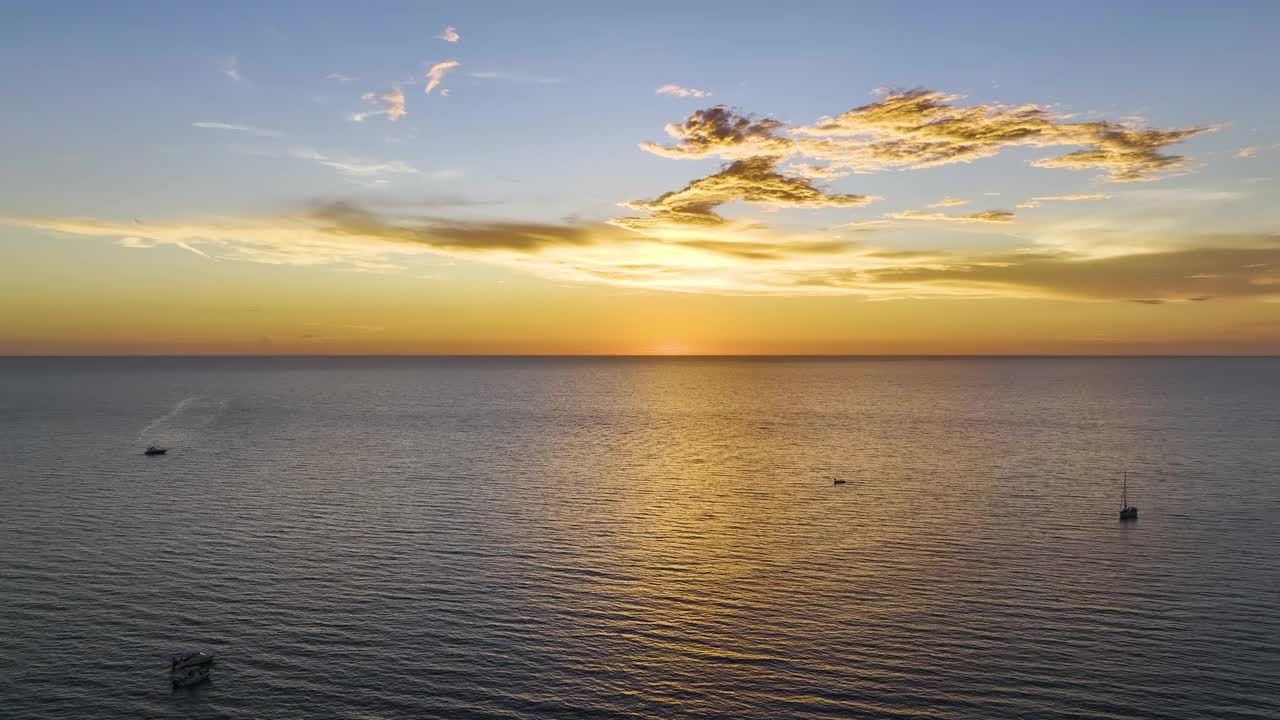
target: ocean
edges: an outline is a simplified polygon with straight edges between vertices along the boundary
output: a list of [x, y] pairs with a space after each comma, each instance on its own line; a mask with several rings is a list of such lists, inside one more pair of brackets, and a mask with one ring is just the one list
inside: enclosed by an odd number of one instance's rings
[[[0, 718], [735, 718], [1280, 718], [1280, 358], [981, 359], [511, 358], [278, 358], [0, 359]], [[200, 648], [218, 656], [212, 682], [174, 691], [167, 680], [168, 655]], [[1137, 522], [1117, 521], [1125, 472]], [[153, 442], [171, 448], [163, 457], [141, 455]]]

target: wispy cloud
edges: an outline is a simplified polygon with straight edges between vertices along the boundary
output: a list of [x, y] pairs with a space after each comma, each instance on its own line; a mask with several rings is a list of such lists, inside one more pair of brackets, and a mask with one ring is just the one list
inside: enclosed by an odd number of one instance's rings
[[230, 56], [224, 62], [222, 68], [223, 74], [234, 82], [240, 82], [244, 79], [239, 68], [238, 58], [235, 56]]
[[352, 82], [355, 79], [342, 73], [332, 72], [325, 76], [325, 79], [338, 82], [343, 84]]
[[896, 219], [967, 223], [1005, 223], [1012, 222], [1015, 216], [1012, 212], [1000, 210], [992, 210], [962, 215], [954, 215], [921, 211], [905, 211], [890, 213], [888, 216]]
[[939, 208], [960, 206], [968, 204], [967, 200], [949, 197], [928, 205], [929, 208]]
[[1050, 202], [1068, 202], [1102, 200], [1111, 199], [1115, 196], [1107, 194], [1075, 194], [1044, 196], [1037, 196], [1028, 201], [1017, 204], [1017, 208], [1022, 208], [1027, 209], [1040, 207], [1043, 203]]
[[[133, 236], [126, 236], [118, 239], [116, 244], [121, 247], [133, 249], [144, 249], [157, 247], [161, 242], [145, 238]], [[187, 251], [205, 258], [211, 258], [208, 254], [201, 250], [181, 240], [174, 240], [168, 243]]]
[[440, 33], [435, 36], [438, 39], [440, 39], [450, 43], [455, 43], [460, 40], [460, 36], [454, 26], [446, 26], [446, 28]]
[[861, 220], [848, 222], [832, 226], [826, 229], [833, 230], [841, 230], [846, 229], [861, 230], [883, 226], [892, 224], [892, 221], [883, 219], [874, 219], [872, 220]]
[[322, 202], [287, 215], [216, 222], [124, 223], [68, 218], [9, 218], [8, 222], [50, 231], [115, 239], [135, 248], [163, 245], [186, 246], [215, 258], [280, 264], [345, 266], [384, 271], [398, 267], [397, 259], [429, 253], [518, 267], [552, 279], [630, 287], [724, 294], [850, 294], [873, 298], [1013, 297], [1128, 302], [1139, 300], [1174, 308], [1181, 304], [1224, 298], [1280, 298], [1280, 276], [1269, 269], [1280, 265], [1280, 241], [1268, 235], [1181, 236], [1174, 245], [1121, 255], [1094, 257], [1043, 246], [1000, 252], [886, 249], [810, 233], [779, 233], [706, 227], [702, 233], [681, 238], [659, 237], [606, 226], [495, 222], [456, 222], [387, 217], [350, 202]]
[[361, 112], [351, 115], [351, 119], [356, 122], [362, 122], [369, 118], [381, 115], [386, 116], [389, 120], [394, 121], [407, 114], [405, 107], [405, 98], [400, 88], [394, 88], [382, 94], [372, 93], [367, 93], [360, 98], [367, 102], [382, 102], [386, 104], [382, 110]]
[[430, 94], [443, 80], [447, 72], [454, 68], [458, 67], [461, 63], [455, 60], [451, 60], [437, 63], [429, 68], [426, 74], [428, 81], [424, 89], [425, 94]]
[[485, 80], [501, 80], [519, 83], [546, 84], [553, 84], [562, 82], [562, 78], [521, 73], [490, 71], [467, 72], [468, 77]]
[[1074, 194], [1043, 196], [1037, 196], [1032, 199], [1045, 202], [1063, 202], [1086, 201], [1112, 199], [1114, 195], [1095, 193], [1089, 194]]
[[375, 178], [388, 175], [407, 174], [415, 174], [419, 172], [416, 168], [402, 161], [371, 161], [347, 157], [337, 158], [326, 155], [312, 148], [301, 147], [290, 150], [290, 155], [295, 158], [313, 161], [336, 170], [344, 175], [360, 178]]
[[661, 94], [682, 97], [692, 97], [701, 98], [711, 96], [710, 92], [705, 91], [693, 88], [689, 88], [674, 84], [665, 84], [656, 89], [656, 94]]
[[279, 137], [283, 134], [278, 131], [260, 128], [250, 125], [200, 121], [191, 123], [193, 127], [204, 129], [225, 130], [245, 133], [261, 137]]
[[1255, 155], [1265, 148], [1259, 145], [1255, 145], [1253, 146], [1248, 146], [1240, 148], [1235, 154], [1235, 157], [1240, 158], [1247, 158]]

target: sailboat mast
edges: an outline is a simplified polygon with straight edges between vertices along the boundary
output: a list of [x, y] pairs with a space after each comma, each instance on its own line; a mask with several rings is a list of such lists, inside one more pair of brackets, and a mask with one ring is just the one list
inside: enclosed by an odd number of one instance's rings
[[1128, 508], [1127, 497], [1127, 469], [1123, 474], [1122, 506], [1122, 508]]

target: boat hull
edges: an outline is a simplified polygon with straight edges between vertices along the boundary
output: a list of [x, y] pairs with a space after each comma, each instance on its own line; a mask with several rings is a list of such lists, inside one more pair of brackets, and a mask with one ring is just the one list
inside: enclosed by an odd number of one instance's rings
[[199, 670], [192, 671], [192, 674], [181, 676], [173, 676], [171, 680], [174, 687], [188, 687], [209, 680], [211, 676], [211, 668], [206, 667]]

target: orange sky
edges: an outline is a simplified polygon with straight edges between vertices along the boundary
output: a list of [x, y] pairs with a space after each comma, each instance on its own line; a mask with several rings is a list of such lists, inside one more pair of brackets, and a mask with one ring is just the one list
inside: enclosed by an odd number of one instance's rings
[[[434, 279], [408, 273], [374, 273], [209, 261], [179, 250], [126, 252], [88, 240], [48, 241], [52, 257], [73, 245], [74, 259], [57, 262], [27, 258], [0, 290], [0, 354], [984, 354], [1155, 354], [1280, 353], [1280, 305], [1252, 300], [1165, 304], [1104, 301], [1005, 299], [868, 300], [850, 296], [731, 296], [552, 284], [516, 271], [485, 268]], [[96, 283], [81, 282], [87, 272], [100, 278]]]

